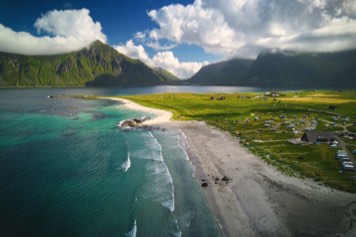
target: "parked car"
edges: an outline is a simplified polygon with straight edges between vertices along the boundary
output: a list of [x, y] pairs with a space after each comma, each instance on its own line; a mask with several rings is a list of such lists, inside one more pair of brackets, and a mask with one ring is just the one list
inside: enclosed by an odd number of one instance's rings
[[344, 161], [351, 161], [349, 157], [343, 157], [339, 159], [341, 162]]
[[355, 167], [352, 165], [342, 165], [343, 170], [348, 171], [355, 171]]
[[344, 165], [353, 165], [353, 162], [349, 161], [342, 161], [341, 164]]

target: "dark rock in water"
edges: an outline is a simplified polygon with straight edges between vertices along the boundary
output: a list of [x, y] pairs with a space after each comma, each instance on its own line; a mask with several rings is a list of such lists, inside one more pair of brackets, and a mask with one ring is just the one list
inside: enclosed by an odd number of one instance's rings
[[60, 98], [65, 98], [68, 96], [64, 95], [48, 95], [47, 98], [53, 98], [51, 99], [56, 98], [62, 99]]
[[225, 181], [230, 181], [230, 178], [226, 176], [225, 176], [220, 180]]
[[208, 183], [206, 182], [204, 182], [200, 185], [203, 187], [207, 187], [208, 185]]
[[132, 121], [136, 123], [142, 123], [142, 120], [141, 119], [133, 118]]
[[146, 115], [141, 118], [134, 118], [122, 121], [118, 124], [118, 126], [119, 128], [124, 130], [129, 128], [144, 127], [148, 127], [144, 125], [143, 126], [143, 121], [144, 123], [147, 119]]

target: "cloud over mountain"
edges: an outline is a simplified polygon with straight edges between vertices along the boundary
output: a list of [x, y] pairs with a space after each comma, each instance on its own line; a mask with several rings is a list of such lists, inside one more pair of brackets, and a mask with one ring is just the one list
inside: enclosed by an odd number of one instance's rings
[[79, 10], [56, 10], [50, 11], [38, 18], [34, 24], [35, 27], [41, 36], [35, 36], [25, 32], [16, 32], [9, 28], [1, 24], [0, 25], [0, 51], [4, 52], [15, 53], [30, 55], [44, 55], [64, 53], [80, 49], [87, 46], [95, 40], [100, 40], [106, 43], [106, 37], [102, 30], [100, 22], [94, 22], [90, 15], [90, 11], [84, 8]]
[[124, 44], [113, 46], [119, 52], [127, 55], [133, 58], [139, 59], [147, 64], [152, 67], [160, 67], [165, 69], [169, 71], [178, 77], [184, 79], [191, 77], [195, 73], [203, 66], [207, 65], [208, 63], [207, 61], [203, 62], [180, 62], [178, 58], [177, 58], [172, 51], [160, 51], [156, 53], [153, 57], [149, 57], [142, 45], [136, 45], [131, 39]]
[[262, 50], [275, 48], [302, 51], [329, 52], [356, 48], [356, 1], [352, 0], [297, 0], [293, 1], [275, 0], [264, 1], [260, 0], [223, 0], [219, 1], [211, 0], [195, 0], [195, 2], [186, 6], [176, 4], [163, 7], [161, 9], [148, 11], [148, 16], [159, 26], [145, 33], [140, 32], [146, 36], [143, 42], [164, 40], [168, 40], [173, 44], [194, 44], [200, 46], [207, 52], [228, 57], [236, 56], [245, 57], [254, 57]]

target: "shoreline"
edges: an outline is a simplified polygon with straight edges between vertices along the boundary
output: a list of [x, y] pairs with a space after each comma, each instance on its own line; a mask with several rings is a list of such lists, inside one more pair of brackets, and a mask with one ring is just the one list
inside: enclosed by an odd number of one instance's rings
[[102, 99], [107, 99], [120, 102], [120, 106], [129, 109], [157, 115], [155, 116], [157, 117], [151, 118], [149, 119], [144, 122], [143, 121], [143, 125], [153, 126], [154, 125], [159, 125], [164, 123], [168, 123], [171, 119], [172, 117], [172, 113], [168, 111], [152, 108], [146, 107], [129, 100], [121, 98], [113, 97], [99, 97]]
[[[186, 150], [191, 161], [195, 167], [197, 181], [207, 180], [209, 187], [201, 188], [210, 209], [220, 226], [224, 236], [331, 236], [339, 235], [340, 236], [356, 236], [356, 194], [347, 193], [328, 188], [308, 179], [299, 179], [282, 174], [273, 167], [267, 164], [263, 160], [252, 154], [238, 142], [237, 138], [226, 132], [210, 126], [202, 122], [184, 122], [170, 121], [172, 113], [167, 111], [146, 107], [125, 99], [111, 97], [103, 98], [112, 100], [120, 101], [125, 108], [154, 114], [158, 116], [146, 121], [145, 125], [154, 125], [173, 130], [183, 135], [187, 145]], [[229, 178], [228, 182], [221, 180], [224, 175]]]

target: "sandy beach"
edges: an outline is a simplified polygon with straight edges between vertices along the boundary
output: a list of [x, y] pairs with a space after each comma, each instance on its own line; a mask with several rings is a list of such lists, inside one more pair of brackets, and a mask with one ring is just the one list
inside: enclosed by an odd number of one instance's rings
[[103, 99], [108, 99], [120, 102], [122, 107], [138, 111], [141, 111], [147, 113], [153, 114], [157, 115], [155, 117], [144, 122], [143, 124], [146, 125], [150, 126], [164, 124], [168, 122], [169, 122], [172, 117], [172, 113], [168, 111], [152, 108], [146, 107], [126, 99], [114, 97], [108, 97], [110, 98], [103, 97]]
[[[209, 206], [220, 225], [225, 236], [356, 236], [355, 226], [356, 222], [356, 194], [342, 192], [329, 188], [307, 179], [299, 179], [283, 175], [273, 167], [265, 163], [259, 158], [251, 154], [246, 148], [242, 147], [237, 139], [228, 133], [209, 126], [202, 122], [169, 122], [172, 114], [166, 111], [145, 107], [124, 99], [110, 98], [119, 101], [127, 108], [155, 114], [158, 116], [153, 119], [146, 121], [146, 125], [155, 125], [174, 130], [182, 135], [185, 139], [186, 148], [191, 162], [195, 165], [197, 179], [200, 184], [202, 179], [207, 180], [209, 187], [202, 188]], [[227, 175], [228, 181], [220, 180]]]

